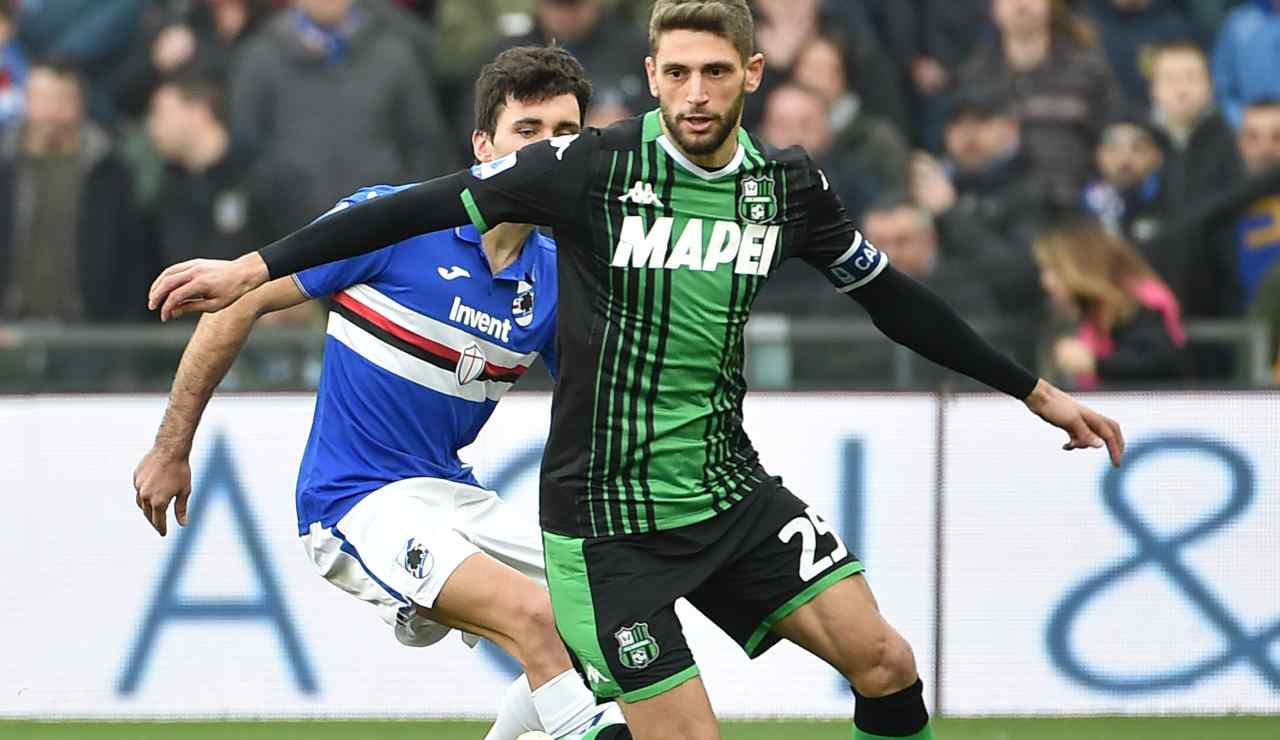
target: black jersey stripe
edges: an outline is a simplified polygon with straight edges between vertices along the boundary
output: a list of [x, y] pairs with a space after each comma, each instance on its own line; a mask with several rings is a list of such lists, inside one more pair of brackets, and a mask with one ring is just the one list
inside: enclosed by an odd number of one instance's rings
[[[608, 391], [613, 371], [612, 363], [618, 339], [617, 321], [618, 289], [615, 277], [618, 271], [610, 269], [606, 261], [603, 283], [606, 287], [604, 335], [601, 339], [596, 386], [592, 435], [593, 453], [591, 464], [591, 477], [596, 487], [592, 495], [601, 504], [592, 520], [592, 536], [600, 536], [613, 531], [613, 522], [621, 520], [621, 504], [608, 490], [609, 418], [610, 411]], [[610, 245], [621, 227], [622, 215], [620, 199], [625, 190], [627, 167], [618, 167], [621, 154], [615, 152], [605, 196], [606, 220], [609, 225]]]
[[[658, 330], [654, 350], [654, 361], [650, 370], [650, 376], [645, 397], [645, 424], [646, 434], [644, 444], [639, 452], [640, 461], [639, 476], [643, 495], [646, 503], [645, 510], [647, 531], [657, 530], [656, 514], [649, 482], [649, 464], [652, 457], [652, 444], [655, 437], [655, 419], [654, 415], [667, 347], [669, 332], [673, 280], [675, 276], [663, 273], [661, 280], [661, 296], [655, 308], [658, 324]], [[670, 158], [658, 154], [656, 141], [651, 146], [654, 161], [660, 165], [662, 172], [661, 203], [661, 216], [673, 217], [674, 211], [671, 205], [676, 173]]]

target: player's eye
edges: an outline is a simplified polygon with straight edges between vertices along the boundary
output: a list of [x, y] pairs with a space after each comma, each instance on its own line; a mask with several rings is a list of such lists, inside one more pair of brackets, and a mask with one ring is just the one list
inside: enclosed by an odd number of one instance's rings
[[524, 138], [531, 138], [537, 134], [537, 130], [527, 128], [517, 130], [518, 135]]
[[670, 69], [667, 73], [670, 78], [674, 80], [678, 80], [684, 78], [684, 71], [679, 69]]
[[708, 69], [709, 75], [715, 78], [723, 77], [727, 73], [727, 69], [723, 67], [719, 66], [713, 66]]

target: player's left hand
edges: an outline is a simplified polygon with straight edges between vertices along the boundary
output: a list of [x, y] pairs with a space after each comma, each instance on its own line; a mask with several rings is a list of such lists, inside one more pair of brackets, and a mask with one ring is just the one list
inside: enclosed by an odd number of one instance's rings
[[174, 508], [177, 522], [182, 526], [187, 525], [187, 504], [191, 491], [191, 471], [189, 461], [184, 457], [179, 457], [165, 451], [154, 448], [138, 464], [133, 476], [137, 504], [144, 516], [162, 537], [167, 534], [167, 513], [170, 502], [176, 500]]
[[1106, 446], [1113, 464], [1118, 467], [1121, 463], [1125, 447], [1125, 442], [1120, 425], [1113, 420], [1094, 411], [1042, 379], [1025, 402], [1029, 409], [1047, 422], [1067, 432], [1070, 440], [1063, 446], [1064, 450], [1099, 448]]

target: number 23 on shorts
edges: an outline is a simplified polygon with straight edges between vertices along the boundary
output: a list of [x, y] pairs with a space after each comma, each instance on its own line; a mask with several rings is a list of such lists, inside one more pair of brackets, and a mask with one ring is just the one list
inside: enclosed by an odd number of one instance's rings
[[[812, 507], [806, 507], [806, 516], [797, 517], [787, 522], [778, 533], [778, 539], [784, 543], [788, 543], [798, 535], [801, 539], [800, 547], [799, 576], [805, 582], [809, 582], [846, 556], [848, 551], [840, 537]], [[817, 537], [829, 535], [834, 539], [835, 546], [830, 553], [821, 558], [817, 558]]]

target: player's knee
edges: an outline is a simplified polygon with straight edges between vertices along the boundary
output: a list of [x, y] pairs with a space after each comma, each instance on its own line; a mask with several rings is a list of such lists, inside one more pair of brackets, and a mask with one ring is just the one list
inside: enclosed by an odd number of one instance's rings
[[856, 659], [847, 662], [841, 671], [861, 695], [868, 697], [886, 696], [911, 686], [918, 678], [914, 654], [906, 640], [892, 630], [888, 630], [866, 646]]
[[555, 625], [554, 614], [549, 600], [543, 592], [521, 600], [514, 616], [518, 634], [515, 636], [522, 652], [527, 660], [541, 662], [559, 657], [563, 650]]

